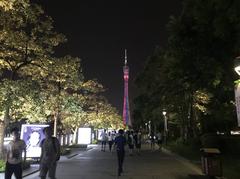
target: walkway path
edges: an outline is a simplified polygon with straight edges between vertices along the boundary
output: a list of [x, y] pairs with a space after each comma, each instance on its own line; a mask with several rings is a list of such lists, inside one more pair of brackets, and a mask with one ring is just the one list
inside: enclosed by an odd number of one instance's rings
[[[119, 178], [117, 175], [117, 162], [116, 153], [104, 152], [100, 151], [100, 146], [94, 146], [91, 150], [85, 151], [79, 151], [79, 154], [69, 159], [66, 158], [61, 160], [58, 165], [57, 172], [57, 179], [112, 179], [116, 178], [127, 179], [194, 179], [192, 178], [201, 179], [206, 177], [200, 176], [200, 170], [192, 165], [186, 161], [173, 155], [168, 154], [164, 152], [158, 151], [151, 151], [148, 146], [144, 146], [143, 150], [140, 156], [138, 155], [131, 156], [127, 155], [124, 165], [124, 173]], [[24, 178], [25, 179], [34, 179], [38, 178], [38, 172], [32, 175]]]

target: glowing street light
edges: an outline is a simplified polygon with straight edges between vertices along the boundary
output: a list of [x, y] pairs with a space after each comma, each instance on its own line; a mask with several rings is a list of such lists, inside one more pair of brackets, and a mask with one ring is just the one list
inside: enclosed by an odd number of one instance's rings
[[236, 57], [235, 60], [234, 69], [236, 73], [240, 76], [240, 56], [238, 57]]

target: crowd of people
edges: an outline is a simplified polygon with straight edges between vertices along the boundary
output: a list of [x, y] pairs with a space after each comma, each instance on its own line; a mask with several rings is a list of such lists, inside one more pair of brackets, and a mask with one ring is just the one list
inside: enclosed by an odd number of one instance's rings
[[[133, 156], [135, 154], [140, 155], [143, 138], [142, 134], [140, 130], [129, 130], [125, 131], [121, 129], [116, 133], [116, 130], [108, 131], [105, 128], [100, 135], [101, 139], [101, 151], [105, 152], [108, 143], [110, 153], [111, 151], [116, 150], [118, 161], [118, 175], [120, 176], [123, 171], [123, 164], [125, 156], [125, 146], [128, 146], [128, 151], [130, 156]], [[41, 149], [40, 164], [40, 173], [39, 177], [42, 179], [45, 179], [48, 173], [49, 178], [55, 179], [55, 175], [56, 171], [57, 163], [60, 157], [60, 144], [57, 138], [52, 136], [52, 127], [46, 127], [43, 131], [46, 138], [42, 140], [40, 145]], [[13, 128], [11, 132], [13, 137], [13, 139], [8, 145], [6, 149], [6, 160], [5, 179], [11, 179], [13, 173], [17, 179], [22, 179], [22, 161], [26, 161], [26, 153], [28, 145], [24, 141], [20, 139], [19, 131], [17, 128]], [[155, 149], [155, 144], [157, 143], [160, 150], [162, 145], [162, 136], [160, 132], [156, 133], [152, 132], [148, 135], [148, 141], [150, 141], [152, 151]], [[22, 153], [25, 155], [22, 158]]]
[[[141, 131], [137, 130], [129, 130], [127, 131], [122, 131], [124, 132], [123, 135], [126, 139], [126, 143], [128, 146], [130, 154], [131, 155], [133, 154], [133, 150], [136, 149], [138, 155], [140, 152], [142, 140], [142, 135]], [[114, 144], [115, 138], [120, 134], [115, 131], [117, 130], [108, 131], [108, 133], [106, 129], [105, 128], [101, 134], [100, 133], [101, 143], [101, 151], [105, 152], [107, 144], [108, 144], [110, 153], [112, 151], [112, 147]]]

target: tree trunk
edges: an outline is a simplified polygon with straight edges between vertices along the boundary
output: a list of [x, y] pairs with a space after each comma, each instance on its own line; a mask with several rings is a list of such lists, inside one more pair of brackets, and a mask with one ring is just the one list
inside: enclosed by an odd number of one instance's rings
[[55, 113], [54, 118], [54, 134], [53, 134], [56, 138], [57, 134], [57, 127], [58, 117], [58, 113], [59, 112]]
[[0, 159], [3, 159], [4, 155], [4, 140], [5, 128], [4, 121], [0, 121]]
[[78, 128], [76, 128], [74, 129], [73, 140], [73, 144], [76, 144], [77, 142], [77, 134]]
[[0, 158], [3, 159], [4, 153], [4, 143], [5, 131], [5, 127], [9, 125], [10, 121], [10, 116], [9, 114], [10, 108], [8, 105], [5, 110], [4, 117], [4, 121], [0, 121]]

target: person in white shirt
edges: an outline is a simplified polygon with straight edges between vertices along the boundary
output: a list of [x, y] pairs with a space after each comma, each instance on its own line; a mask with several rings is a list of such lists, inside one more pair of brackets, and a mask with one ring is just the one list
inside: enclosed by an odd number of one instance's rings
[[114, 133], [113, 132], [109, 132], [108, 135], [108, 139], [109, 149], [110, 153], [112, 151], [112, 147], [114, 140]]
[[16, 178], [17, 179], [22, 179], [22, 154], [24, 151], [24, 155], [23, 162], [27, 161], [26, 160], [26, 145], [24, 141], [20, 139], [20, 136], [18, 128], [13, 128], [11, 131], [11, 135], [13, 136], [13, 140], [9, 142], [9, 143], [6, 148], [6, 162], [5, 175], [5, 179], [11, 179], [13, 172]]
[[106, 129], [104, 129], [104, 130], [101, 134], [101, 136], [100, 134], [102, 144], [101, 147], [101, 151], [104, 151], [105, 153], [106, 145], [108, 139], [106, 131]]

